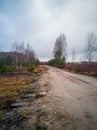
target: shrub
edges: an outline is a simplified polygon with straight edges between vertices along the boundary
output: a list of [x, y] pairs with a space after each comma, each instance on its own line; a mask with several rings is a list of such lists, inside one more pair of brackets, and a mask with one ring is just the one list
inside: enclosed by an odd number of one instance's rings
[[16, 66], [7, 66], [7, 72], [8, 72], [12, 73], [16, 71]]
[[37, 58], [34, 62], [36, 63], [34, 63], [35, 65], [36, 66], [40, 65], [40, 62]]
[[13, 67], [13, 59], [9, 56], [5, 57], [7, 58], [1, 58], [0, 61], [0, 73], [11, 72], [15, 71], [16, 69], [14, 65]]
[[35, 65], [32, 63], [28, 65], [28, 70], [29, 72], [33, 72], [35, 68]]
[[6, 71], [7, 70], [5, 65], [1, 65], [3, 66], [0, 66], [0, 73], [5, 73]]
[[13, 60], [11, 56], [7, 56], [5, 59], [5, 64], [9, 66], [13, 65]]
[[57, 58], [59, 57], [52, 59], [49, 61], [48, 60], [48, 65], [54, 66], [62, 69], [63, 68], [65, 67], [65, 60], [62, 58]]

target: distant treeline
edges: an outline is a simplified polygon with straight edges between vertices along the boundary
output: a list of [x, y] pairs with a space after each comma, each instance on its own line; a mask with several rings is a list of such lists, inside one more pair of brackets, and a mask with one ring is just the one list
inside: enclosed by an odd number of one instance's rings
[[19, 44], [18, 42], [14, 42], [12, 46], [12, 51], [10, 52], [0, 52], [0, 73], [9, 72], [9, 71], [12, 72], [16, 70], [17, 68], [22, 67], [28, 67], [29, 72], [30, 71], [34, 69], [34, 67], [38, 65], [39, 63], [39, 61], [35, 54], [34, 50], [33, 50], [29, 44], [28, 43], [26, 47], [25, 48], [23, 43]]
[[[58, 38], [57, 36], [55, 43], [53, 51], [53, 57], [50, 61], [49, 59], [48, 65], [54, 66], [59, 68], [63, 68], [65, 67], [68, 55], [67, 52], [67, 48], [68, 42], [67, 44], [66, 36], [64, 34], [60, 34]], [[88, 33], [85, 45], [83, 50], [81, 50], [83, 53], [83, 57], [79, 57], [83, 59], [83, 61], [87, 61], [90, 64], [97, 61], [97, 35], [95, 33], [91, 32], [89, 33]], [[71, 55], [71, 59], [73, 63], [76, 62], [76, 58], [78, 51], [77, 49], [72, 48]], [[76, 68], [79, 69], [79, 67]], [[80, 46], [79, 49], [80, 51]]]

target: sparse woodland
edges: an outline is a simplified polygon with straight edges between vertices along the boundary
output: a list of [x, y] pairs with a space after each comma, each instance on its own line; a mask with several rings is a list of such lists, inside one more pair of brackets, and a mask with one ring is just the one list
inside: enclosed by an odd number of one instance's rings
[[35, 66], [39, 65], [39, 61], [37, 57], [36, 56], [35, 52], [34, 51], [31, 47], [30, 44], [27, 44], [26, 48], [25, 46], [24, 48], [24, 43], [21, 43], [21, 44], [15, 41], [12, 45], [12, 51], [10, 52], [1, 52], [0, 55], [0, 73], [10, 72], [14, 72], [15, 71], [19, 68], [23, 67], [27, 67], [29, 71], [33, 71], [35, 67]]

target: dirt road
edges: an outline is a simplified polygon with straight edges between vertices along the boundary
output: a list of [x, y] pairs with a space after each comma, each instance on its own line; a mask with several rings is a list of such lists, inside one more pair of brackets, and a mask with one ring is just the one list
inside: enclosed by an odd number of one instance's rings
[[47, 82], [48, 85], [46, 86], [47, 88], [50, 87], [48, 93], [47, 99], [45, 99], [44, 104], [46, 105], [43, 105], [42, 109], [48, 113], [47, 117], [44, 118], [44, 123], [47, 119], [48, 121], [49, 122], [45, 124], [51, 124], [49, 125], [48, 126], [48, 130], [97, 130], [97, 78], [85, 76], [84, 75], [74, 74], [55, 68], [49, 67], [47, 73], [43, 74], [40, 81], [40, 85], [42, 82], [42, 84]]
[[[97, 78], [82, 75], [70, 73], [59, 69], [47, 66], [47, 71], [43, 71], [35, 80], [36, 81], [31, 84], [31, 92], [24, 96], [26, 97], [19, 101], [22, 103], [25, 102], [27, 104], [21, 107], [18, 107], [9, 112], [5, 115], [5, 119], [0, 130], [52, 130], [97, 130]], [[40, 94], [41, 92], [42, 96]]]

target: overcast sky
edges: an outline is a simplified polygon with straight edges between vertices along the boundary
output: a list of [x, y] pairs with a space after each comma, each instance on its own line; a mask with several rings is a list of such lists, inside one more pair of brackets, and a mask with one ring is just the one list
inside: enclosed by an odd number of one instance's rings
[[86, 41], [86, 37], [88, 32], [93, 32], [97, 34], [97, 0], [0, 0], [0, 51], [9, 51], [11, 47], [11, 45], [16, 39], [20, 42], [24, 41], [25, 44], [29, 42], [34, 49], [38, 56], [41, 60], [49, 59], [52, 55], [54, 45], [56, 38], [56, 37], [60, 35], [60, 33], [64, 33], [66, 35], [68, 46], [68, 53], [70, 58], [70, 54], [73, 48], [76, 49], [76, 53], [78, 53], [78, 55], [82, 55], [84, 48], [85, 43]]

